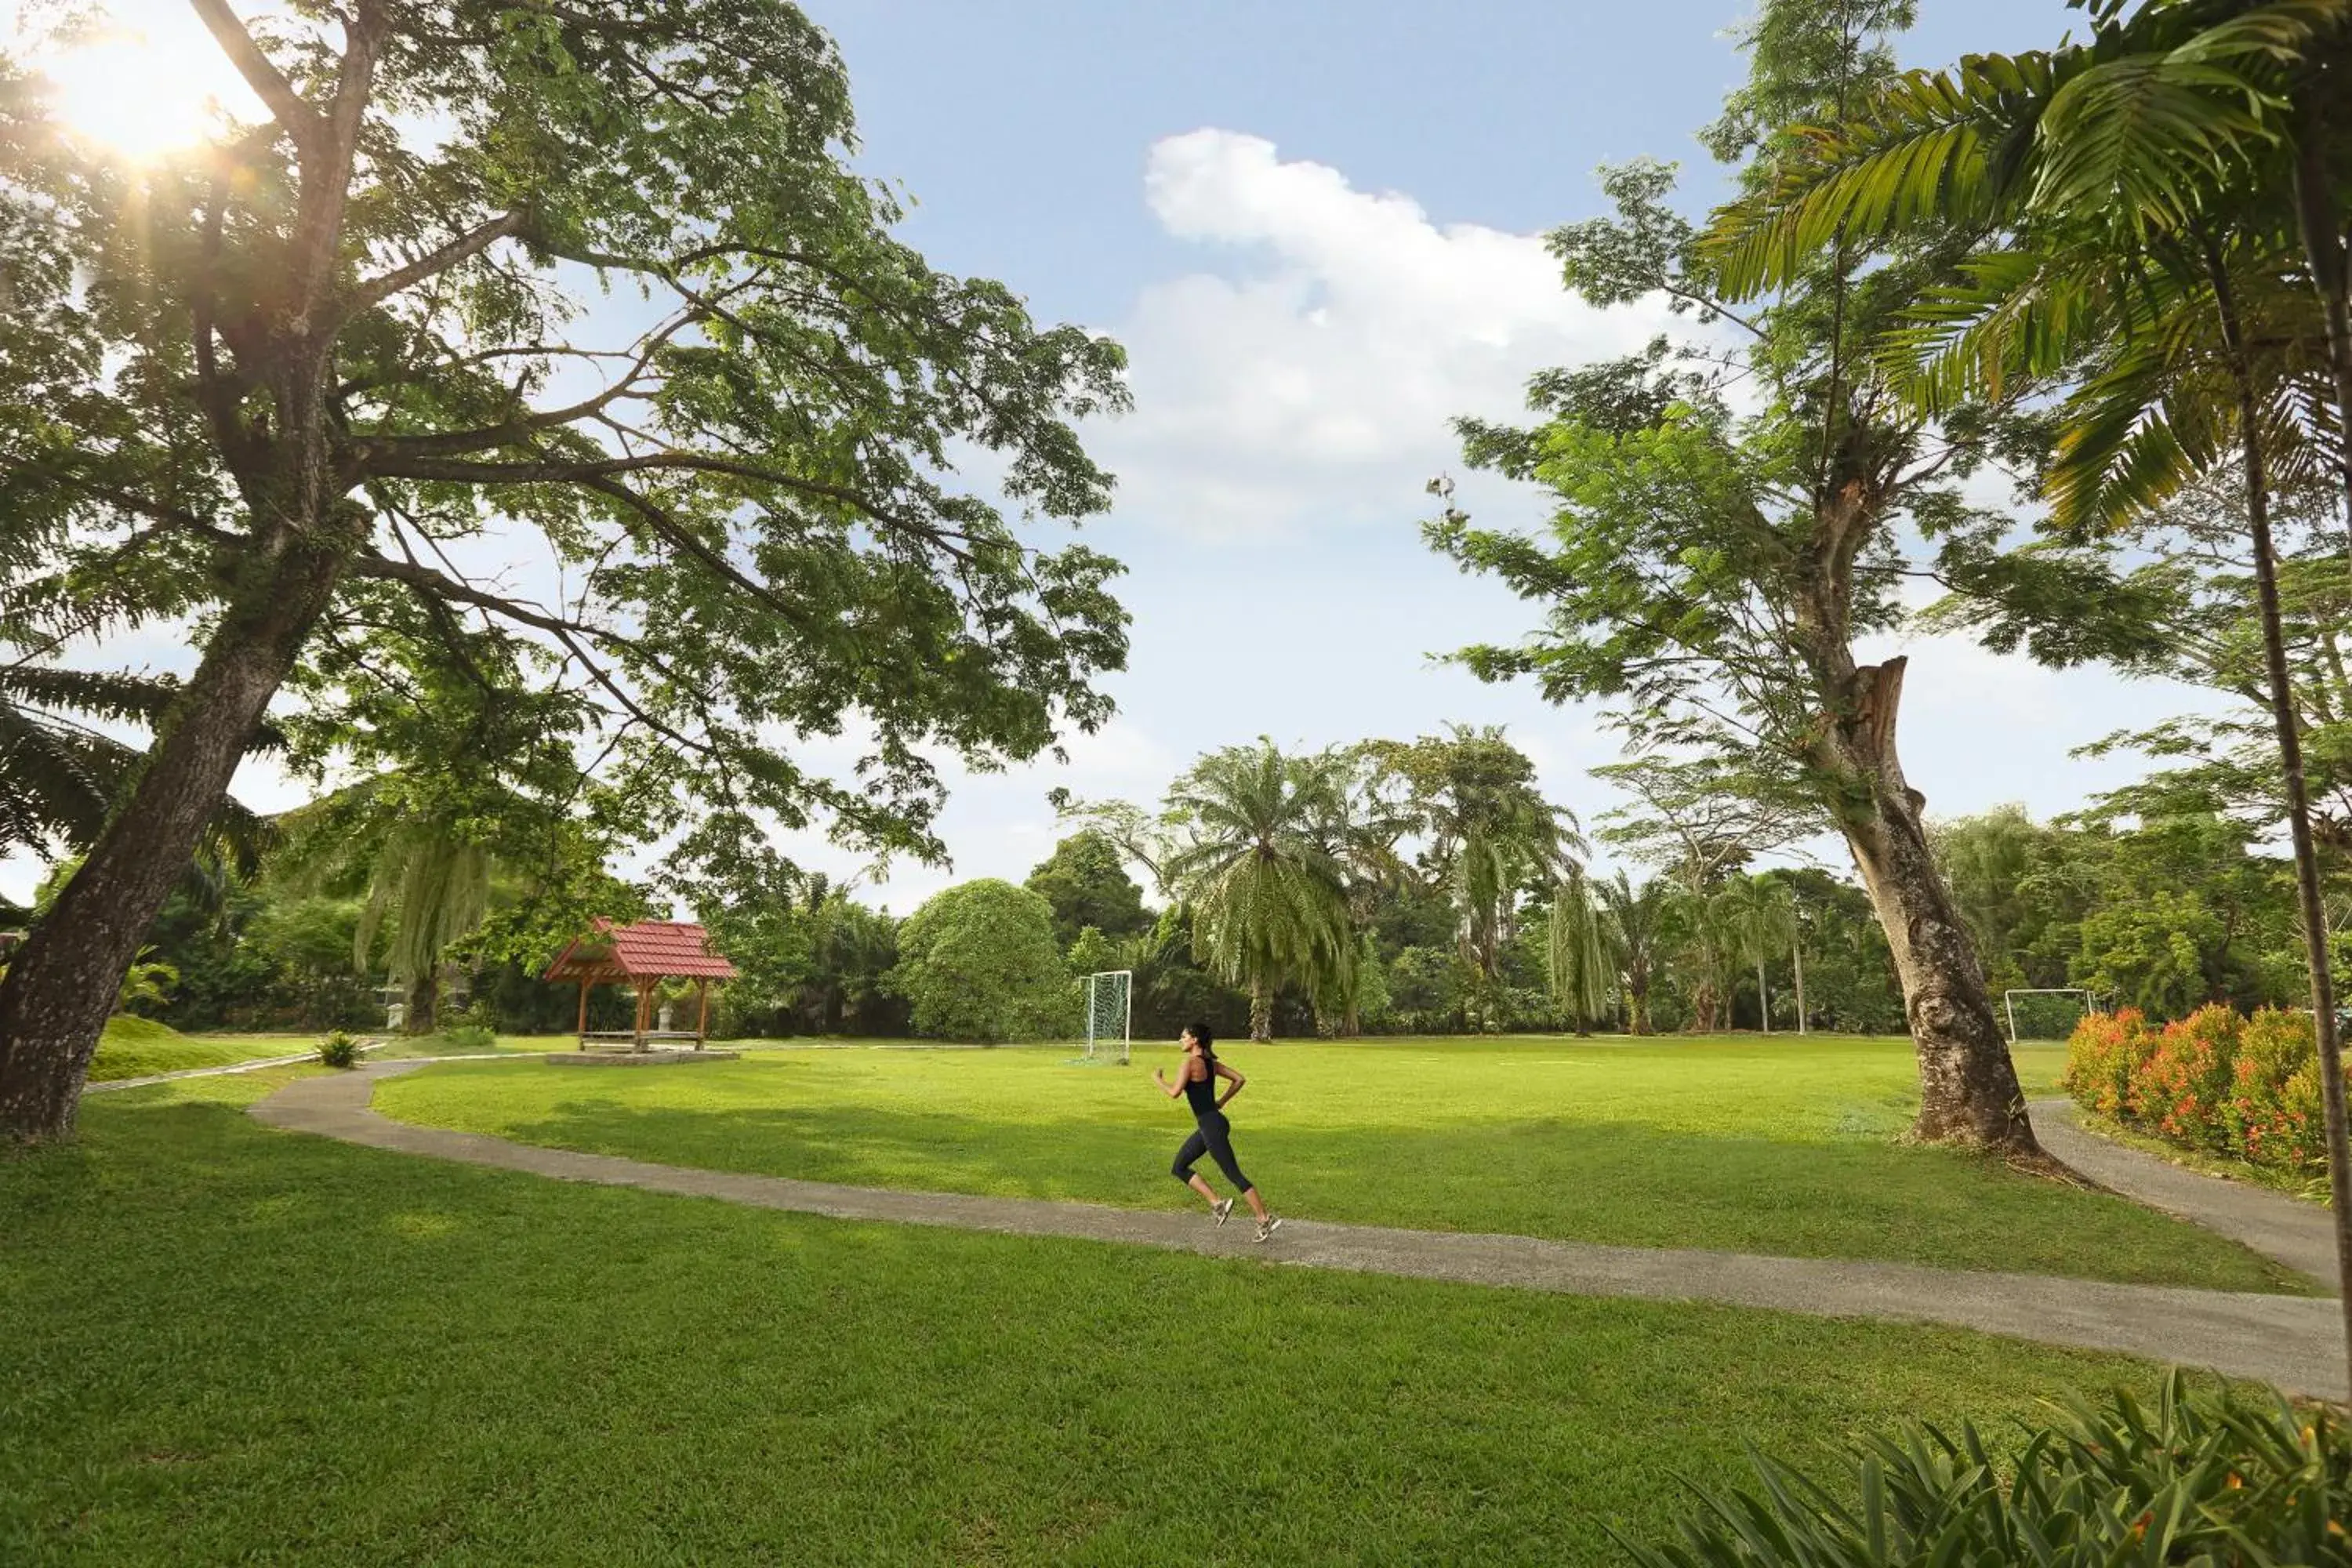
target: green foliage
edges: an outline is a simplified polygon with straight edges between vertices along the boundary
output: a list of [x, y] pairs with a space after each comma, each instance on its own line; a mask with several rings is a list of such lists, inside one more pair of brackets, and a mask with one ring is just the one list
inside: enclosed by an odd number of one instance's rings
[[1128, 874], [1117, 846], [1101, 831], [1089, 829], [1060, 840], [1051, 857], [1034, 868], [1024, 885], [1047, 900], [1053, 910], [1057, 941], [1066, 947], [1078, 940], [1081, 930], [1090, 927], [1113, 939], [1135, 935], [1149, 928], [1153, 917], [1143, 906], [1142, 891]]
[[2089, 914], [2080, 926], [2083, 949], [2074, 968], [2083, 984], [2103, 996], [2114, 996], [2155, 1016], [2178, 1017], [2188, 1013], [2210, 994], [2201, 956], [2224, 940], [2223, 924], [2194, 892], [2174, 893], [2161, 889], [2153, 890], [2146, 901], [2107, 905]]
[[1552, 995], [1580, 1034], [1591, 1022], [1606, 1018], [1616, 995], [1622, 938], [1581, 869], [1559, 881], [1545, 920], [1546, 972]]
[[463, 1053], [484, 1052], [496, 1047], [496, 1034], [489, 1026], [475, 1022], [458, 1022], [442, 1028], [436, 1037], [436, 1044], [451, 1052]]
[[331, 1068], [348, 1069], [356, 1066], [359, 1058], [358, 1043], [347, 1033], [338, 1030], [330, 1034], [320, 1045], [317, 1055], [321, 1064]]
[[1681, 1526], [1679, 1542], [1658, 1547], [1618, 1537], [1643, 1568], [1918, 1568], [1933, 1563], [2330, 1563], [2347, 1559], [2344, 1520], [2352, 1516], [2352, 1435], [2329, 1409], [2247, 1396], [2227, 1387], [2198, 1391], [2176, 1370], [2151, 1407], [2122, 1389], [2095, 1403], [2069, 1394], [2049, 1425], [2024, 1432], [2014, 1447], [1996, 1450], [1969, 1422], [1954, 1434], [1917, 1422], [1849, 1451], [1850, 1475], [1832, 1486], [1755, 1453], [1756, 1489], [1702, 1493], [1702, 1509]]
[[[486, 782], [523, 788], [552, 816], [666, 840], [673, 880], [762, 886], [778, 868], [771, 829], [825, 822], [856, 847], [936, 857], [941, 754], [979, 765], [1033, 755], [1110, 711], [1093, 682], [1126, 657], [1114, 561], [1039, 533], [1103, 510], [1111, 482], [1079, 444], [1077, 423], [1126, 405], [1118, 347], [1085, 328], [1039, 326], [1007, 287], [941, 274], [897, 237], [902, 202], [858, 167], [847, 78], [833, 42], [788, 0], [622, 0], [584, 7], [372, 5], [355, 18], [298, 5], [254, 31], [217, 6], [212, 34], [262, 100], [260, 112], [181, 155], [131, 164], [49, 121], [36, 82], [0, 63], [0, 224], [10, 247], [0, 416], [0, 546], [13, 572], [0, 639], [28, 647], [158, 620], [193, 625], [201, 647], [248, 662], [205, 658], [94, 855], [183, 858], [185, 833], [166, 805], [247, 746], [257, 706], [286, 682], [297, 765], [352, 757], [372, 773], [486, 759], [482, 778], [437, 779], [407, 813], [386, 884], [410, 912], [394, 957], [417, 960], [472, 926], [491, 843]], [[114, 698], [79, 671], [0, 694], [0, 723]], [[845, 779], [805, 768], [797, 742], [852, 719], [873, 739]], [[562, 580], [546, 604], [509, 587], [517, 548]], [[89, 908], [59, 942], [147, 921], [154, 910]]]
[[1252, 1037], [1270, 1037], [1273, 992], [1287, 980], [1312, 994], [1346, 985], [1357, 952], [1346, 869], [1335, 846], [1334, 823], [1346, 820], [1349, 806], [1345, 759], [1329, 752], [1306, 757], [1286, 756], [1263, 739], [1256, 746], [1230, 748], [1207, 755], [1170, 788], [1169, 816], [1184, 837], [1166, 869], [1192, 921], [1192, 948], [1211, 973], [1252, 993]]
[[113, 1011], [120, 1013], [131, 1013], [143, 1009], [160, 1009], [168, 1000], [180, 977], [177, 969], [170, 963], [153, 959], [153, 948], [142, 949], [138, 959], [130, 967], [120, 984]]
[[720, 990], [716, 1005], [717, 1029], [728, 1037], [814, 1034], [887, 1035], [905, 1030], [906, 1005], [886, 986], [886, 977], [899, 959], [898, 921], [852, 900], [845, 890], [820, 876], [786, 881], [770, 893], [754, 892], [698, 912], [716, 947], [734, 961], [740, 977]]
[[898, 962], [885, 979], [888, 988], [909, 1002], [915, 1033], [929, 1037], [990, 1043], [1069, 1036], [1074, 1024], [1066, 968], [1054, 939], [1051, 907], [1040, 896], [1001, 880], [987, 879], [956, 885], [928, 900], [898, 930]]
[[1121, 949], [1093, 926], [1087, 926], [1081, 930], [1068, 950], [1066, 961], [1073, 975], [1080, 978], [1120, 967]]

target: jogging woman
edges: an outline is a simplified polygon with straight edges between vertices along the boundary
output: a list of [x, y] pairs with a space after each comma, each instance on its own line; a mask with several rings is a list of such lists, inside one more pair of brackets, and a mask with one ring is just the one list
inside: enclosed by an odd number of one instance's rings
[[[1186, 1098], [1196, 1119], [1196, 1129], [1181, 1148], [1171, 1166], [1171, 1174], [1205, 1197], [1217, 1224], [1222, 1226], [1232, 1213], [1234, 1198], [1220, 1199], [1208, 1183], [1192, 1170], [1196, 1163], [1207, 1153], [1248, 1204], [1257, 1221], [1255, 1240], [1264, 1243], [1283, 1223], [1270, 1215], [1255, 1186], [1241, 1172], [1230, 1144], [1230, 1123], [1222, 1108], [1246, 1086], [1244, 1075], [1214, 1057], [1213, 1034], [1206, 1025], [1195, 1022], [1181, 1037], [1185, 1058], [1178, 1080], [1171, 1083], [1161, 1069], [1155, 1068], [1154, 1079], [1169, 1099]], [[1220, 1097], [1216, 1084], [1221, 1078], [1231, 1084]]]

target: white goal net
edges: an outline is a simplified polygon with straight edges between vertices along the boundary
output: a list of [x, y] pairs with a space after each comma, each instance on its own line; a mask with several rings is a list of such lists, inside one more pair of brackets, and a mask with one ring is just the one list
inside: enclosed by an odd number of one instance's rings
[[2004, 991], [2003, 1001], [2011, 1045], [2026, 1040], [2064, 1042], [2084, 1016], [2095, 1009], [2092, 992], [2077, 988], [2020, 988]]
[[1085, 1060], [1090, 1063], [1128, 1064], [1129, 1058], [1131, 1027], [1132, 973], [1128, 971], [1093, 973], [1084, 978]]

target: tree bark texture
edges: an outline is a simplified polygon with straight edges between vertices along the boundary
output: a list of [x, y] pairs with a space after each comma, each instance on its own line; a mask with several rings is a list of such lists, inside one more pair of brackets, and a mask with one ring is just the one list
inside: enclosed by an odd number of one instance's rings
[[1250, 1016], [1251, 1040], [1255, 1043], [1264, 1043], [1272, 1041], [1273, 986], [1263, 977], [1257, 977], [1252, 983]]
[[1796, 1033], [1801, 1037], [1808, 1033], [1801, 949], [1801, 937], [1792, 941], [1792, 960], [1797, 1016], [1796, 1022]]
[[1772, 1032], [1769, 1018], [1769, 1010], [1765, 963], [1759, 958], [1757, 967], [1759, 1005], [1759, 1023], [1761, 1033], [1769, 1036]]
[[408, 1033], [421, 1035], [432, 1034], [436, 1026], [439, 989], [438, 966], [432, 966], [410, 979], [404, 1026]]
[[2042, 1156], [1974, 946], [1933, 862], [1924, 825], [1924, 797], [1906, 784], [1894, 743], [1905, 659], [1854, 669], [1850, 709], [1830, 725], [1820, 744], [1842, 789], [1832, 806], [1890, 946], [1918, 1060], [1922, 1104], [1913, 1134], [1924, 1142], [1953, 1142], [2033, 1159]]
[[184, 872], [264, 715], [337, 584], [342, 556], [331, 543], [312, 538], [297, 541], [255, 580], [219, 624], [198, 668], [159, 736], [135, 789], [13, 961], [0, 987], [0, 1142], [42, 1142], [69, 1137], [88, 1068], [124, 973], [172, 888]]

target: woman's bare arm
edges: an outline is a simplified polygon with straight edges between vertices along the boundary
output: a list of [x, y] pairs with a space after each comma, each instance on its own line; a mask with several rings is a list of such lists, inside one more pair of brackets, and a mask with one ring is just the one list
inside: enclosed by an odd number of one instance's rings
[[1164, 1069], [1155, 1068], [1154, 1079], [1162, 1092], [1171, 1100], [1181, 1098], [1184, 1084], [1193, 1077], [1193, 1061], [1188, 1059], [1177, 1080], [1171, 1082], [1164, 1076]]
[[1220, 1060], [1214, 1068], [1215, 1076], [1230, 1080], [1231, 1086], [1215, 1103], [1220, 1110], [1240, 1092], [1247, 1082], [1244, 1074]]

